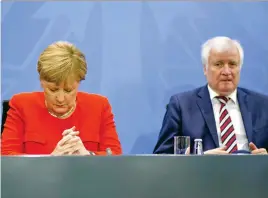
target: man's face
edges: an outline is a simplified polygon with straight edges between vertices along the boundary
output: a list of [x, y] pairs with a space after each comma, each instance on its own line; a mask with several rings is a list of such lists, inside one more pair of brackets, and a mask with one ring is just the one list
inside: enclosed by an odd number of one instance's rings
[[216, 92], [220, 95], [225, 96], [229, 95], [230, 94], [237, 88], [240, 78], [240, 57], [238, 49], [234, 46], [228, 50], [221, 52], [219, 52], [213, 49], [210, 52], [208, 59], [208, 64], [204, 66], [204, 73], [207, 79], [209, 86]]

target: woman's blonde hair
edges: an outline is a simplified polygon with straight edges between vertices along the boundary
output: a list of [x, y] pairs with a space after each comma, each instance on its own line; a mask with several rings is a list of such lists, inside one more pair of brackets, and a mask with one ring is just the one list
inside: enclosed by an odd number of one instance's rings
[[37, 69], [41, 80], [46, 80], [44, 81], [52, 82], [57, 84], [64, 83], [71, 81], [77, 81], [79, 82], [85, 79], [85, 76], [87, 72], [87, 65], [86, 61], [85, 56], [76, 46], [68, 42], [64, 41], [59, 41], [54, 43], [53, 43], [46, 48], [41, 54], [38, 61], [38, 65]]

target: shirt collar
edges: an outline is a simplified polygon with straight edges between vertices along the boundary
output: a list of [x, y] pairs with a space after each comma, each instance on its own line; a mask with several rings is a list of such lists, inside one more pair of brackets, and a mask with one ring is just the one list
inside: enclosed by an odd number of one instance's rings
[[[211, 101], [212, 100], [217, 96], [219, 96], [218, 92], [217, 94], [208, 84], [208, 89], [210, 97]], [[237, 89], [235, 89], [231, 94], [226, 97], [232, 98], [231, 99], [236, 105], [237, 101]]]

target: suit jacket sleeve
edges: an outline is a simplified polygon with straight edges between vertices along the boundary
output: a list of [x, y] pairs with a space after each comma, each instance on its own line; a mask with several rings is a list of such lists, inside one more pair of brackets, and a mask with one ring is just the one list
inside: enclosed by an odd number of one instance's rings
[[178, 98], [177, 96], [172, 96], [168, 105], [167, 108], [163, 121], [161, 129], [156, 146], [155, 147], [153, 153], [156, 154], [173, 154], [174, 152], [174, 136], [177, 136], [181, 134], [181, 113]]
[[4, 129], [2, 134], [1, 141], [1, 146], [2, 146], [1, 150], [1, 154], [4, 155], [19, 155], [23, 154], [23, 135], [24, 125], [22, 112], [20, 106], [20, 102], [21, 102], [18, 97], [14, 96], [13, 96], [9, 103], [10, 108], [8, 112], [7, 111], [7, 116]]
[[95, 151], [96, 155], [106, 155], [106, 149], [109, 148], [112, 150], [112, 154], [114, 155], [118, 155], [122, 154], [122, 150], [120, 141], [119, 140], [118, 134], [117, 134], [114, 120], [114, 116], [113, 116], [110, 103], [109, 103], [108, 99], [105, 98], [105, 101], [103, 107], [101, 124], [100, 139], [100, 146], [99, 151]]

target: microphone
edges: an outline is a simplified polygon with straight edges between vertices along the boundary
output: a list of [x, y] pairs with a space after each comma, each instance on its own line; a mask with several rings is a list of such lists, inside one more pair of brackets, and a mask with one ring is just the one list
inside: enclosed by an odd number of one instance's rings
[[111, 156], [112, 154], [112, 150], [110, 148], [106, 148], [106, 154], [107, 156]]

